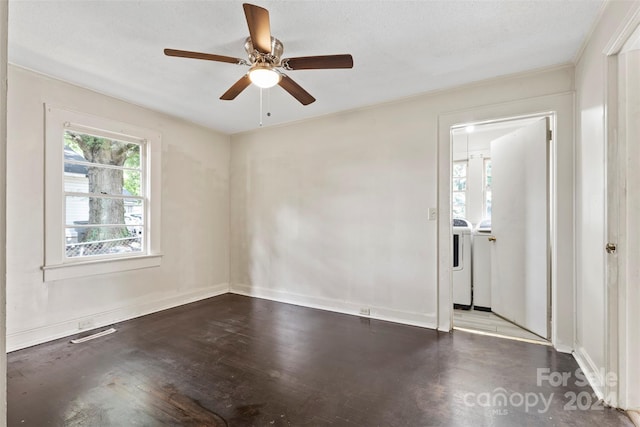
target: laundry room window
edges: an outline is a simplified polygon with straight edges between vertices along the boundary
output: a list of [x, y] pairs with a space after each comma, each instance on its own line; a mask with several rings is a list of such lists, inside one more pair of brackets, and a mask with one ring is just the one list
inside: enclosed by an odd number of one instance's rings
[[483, 184], [484, 192], [484, 217], [489, 220], [491, 217], [492, 188], [491, 186], [492, 182], [491, 167], [491, 159], [484, 159], [484, 171]]
[[454, 218], [466, 218], [466, 203], [467, 181], [467, 162], [465, 161], [453, 162], [452, 185], [452, 210]]

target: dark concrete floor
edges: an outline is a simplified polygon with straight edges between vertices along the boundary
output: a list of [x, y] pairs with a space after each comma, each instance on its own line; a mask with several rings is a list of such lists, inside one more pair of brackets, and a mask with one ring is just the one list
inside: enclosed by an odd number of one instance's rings
[[[574, 376], [578, 367], [572, 357], [543, 346], [459, 332], [451, 334], [228, 294], [118, 324], [117, 333], [81, 344], [72, 344], [65, 338], [8, 354], [8, 426], [367, 426], [633, 426], [624, 413], [598, 405], [591, 389]], [[547, 368], [552, 379], [565, 372], [572, 376], [563, 384], [553, 384], [537, 371]]]

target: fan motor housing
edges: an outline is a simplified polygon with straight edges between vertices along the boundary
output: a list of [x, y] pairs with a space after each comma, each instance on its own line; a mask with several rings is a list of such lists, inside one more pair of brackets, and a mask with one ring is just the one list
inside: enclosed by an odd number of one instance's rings
[[281, 41], [274, 37], [271, 37], [271, 52], [268, 54], [263, 54], [257, 51], [254, 47], [251, 38], [247, 37], [244, 47], [247, 53], [252, 64], [258, 62], [267, 62], [275, 66], [279, 66], [283, 52], [283, 45]]

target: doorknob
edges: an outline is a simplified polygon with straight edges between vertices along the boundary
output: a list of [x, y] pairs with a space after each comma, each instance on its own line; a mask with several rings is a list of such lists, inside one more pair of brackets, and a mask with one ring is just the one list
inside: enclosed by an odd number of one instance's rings
[[493, 242], [495, 242], [497, 240], [495, 236], [489, 236], [488, 239], [488, 241]]
[[607, 252], [607, 253], [611, 254], [616, 252], [616, 244], [614, 243], [607, 243], [605, 248]]

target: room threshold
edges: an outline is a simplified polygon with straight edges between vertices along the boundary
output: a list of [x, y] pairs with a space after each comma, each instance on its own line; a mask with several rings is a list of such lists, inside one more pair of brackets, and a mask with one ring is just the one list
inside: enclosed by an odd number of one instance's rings
[[526, 338], [512, 336], [498, 333], [494, 332], [483, 331], [474, 329], [467, 328], [454, 326], [453, 329], [455, 331], [459, 331], [471, 333], [485, 336], [489, 336], [517, 341], [546, 346], [553, 346], [550, 342], [546, 341]]

